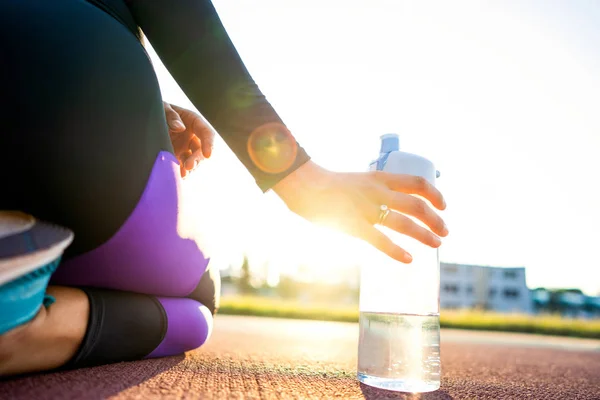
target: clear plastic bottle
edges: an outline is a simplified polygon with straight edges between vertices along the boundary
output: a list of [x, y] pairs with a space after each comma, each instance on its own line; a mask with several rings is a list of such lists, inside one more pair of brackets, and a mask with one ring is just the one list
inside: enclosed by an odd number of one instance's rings
[[[412, 238], [384, 228], [380, 228], [414, 257], [411, 264], [400, 263], [379, 252], [374, 252], [369, 265], [365, 265], [361, 273], [358, 366], [358, 380], [368, 385], [389, 390], [408, 392], [427, 392], [439, 389], [441, 373], [440, 354], [439, 302], [440, 272], [438, 250], [425, 245]], [[400, 151], [398, 134], [382, 135], [380, 157], [371, 164], [371, 170], [380, 170], [393, 173], [422, 176], [434, 185], [438, 174], [432, 162], [418, 155]]]

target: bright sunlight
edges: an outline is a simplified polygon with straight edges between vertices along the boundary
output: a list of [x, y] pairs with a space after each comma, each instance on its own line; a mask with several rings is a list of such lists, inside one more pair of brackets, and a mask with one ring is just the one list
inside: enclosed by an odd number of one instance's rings
[[[600, 7], [583, 8], [584, 3], [531, 1], [494, 3], [448, 2], [429, 3], [393, 1], [227, 1], [214, 1], [225, 26], [255, 80], [301, 144], [319, 165], [338, 171], [363, 171], [377, 155], [380, 135], [387, 132], [400, 133], [402, 149], [429, 157], [441, 172], [439, 186], [450, 205], [444, 215], [451, 233], [440, 248], [441, 261], [504, 266], [527, 266], [528, 286], [577, 287], [592, 295], [600, 291], [596, 246], [600, 221], [600, 192], [594, 185], [593, 177], [600, 168], [600, 75]], [[371, 249], [357, 240], [329, 230], [314, 227], [291, 214], [273, 193], [262, 195], [251, 178], [224, 143], [218, 139], [213, 157], [188, 179], [189, 200], [198, 217], [197, 227], [212, 246], [213, 262], [224, 268], [240, 264], [244, 253], [252, 258], [252, 265], [267, 265], [271, 272], [292, 272], [302, 267], [302, 278], [331, 279], [356, 265], [368, 265]], [[151, 51], [165, 99], [185, 107], [193, 107]]]

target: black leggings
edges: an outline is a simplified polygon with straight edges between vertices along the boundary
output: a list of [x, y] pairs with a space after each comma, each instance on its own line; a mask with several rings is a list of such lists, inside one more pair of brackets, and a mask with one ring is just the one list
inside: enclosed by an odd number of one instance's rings
[[143, 191], [157, 154], [161, 151], [173, 152], [169, 137], [157, 78], [143, 47], [134, 35], [116, 20], [88, 3], [76, 0], [43, 1], [9, 0], [0, 4], [0, 36], [2, 40], [0, 67], [1, 106], [0, 117], [2, 124], [0, 170], [3, 192], [0, 208], [22, 210], [43, 219], [68, 227], [76, 233], [74, 241], [65, 257], [90, 251], [113, 236], [135, 207]]
[[[209, 0], [5, 0], [0, 5], [0, 86], [2, 95], [0, 113], [2, 123], [0, 169], [4, 194], [0, 198], [0, 207], [22, 209], [41, 218], [70, 227], [76, 234], [73, 244], [67, 251], [67, 257], [89, 251], [112, 237], [131, 212], [140, 198], [159, 151], [173, 152], [169, 139], [158, 82], [150, 61], [137, 36], [139, 25], [170, 72], [196, 107], [208, 120], [256, 180], [259, 187], [266, 190], [308, 160], [306, 153], [295, 141], [248, 73]], [[269, 156], [274, 141], [281, 147], [278, 156]]]
[[[136, 208], [149, 184], [149, 178], [160, 154], [173, 154], [157, 79], [147, 54], [133, 31], [103, 10], [82, 0], [8, 0], [0, 3], [0, 120], [2, 124], [0, 139], [0, 209], [17, 209], [74, 230], [75, 239], [64, 255], [65, 263], [94, 251], [115, 237]], [[192, 349], [204, 343], [210, 333], [213, 313], [218, 303], [218, 270], [205, 273], [206, 265], [198, 261], [198, 270], [190, 287], [169, 297], [155, 291], [136, 293], [93, 282], [85, 290], [90, 300], [91, 312], [85, 341], [70, 365], [77, 366], [169, 355]], [[107, 268], [120, 260], [110, 257], [103, 260]], [[178, 275], [178, 264], [174, 261], [169, 274]], [[124, 269], [122, 280], [131, 280]], [[181, 280], [192, 280], [182, 275]], [[103, 268], [101, 263], [93, 268]]]

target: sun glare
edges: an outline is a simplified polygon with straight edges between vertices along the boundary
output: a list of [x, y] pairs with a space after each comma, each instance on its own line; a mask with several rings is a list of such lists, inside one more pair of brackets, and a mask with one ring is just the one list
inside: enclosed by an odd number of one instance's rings
[[[449, 207], [443, 214], [451, 232], [439, 250], [442, 261], [488, 265], [526, 266], [529, 285], [555, 287], [574, 286], [594, 294], [600, 290], [598, 272], [588, 264], [595, 259], [595, 226], [600, 224], [599, 197], [585, 171], [598, 171], [600, 82], [597, 72], [600, 61], [597, 24], [593, 24], [594, 10], [581, 4], [535, 1], [499, 3], [437, 2], [435, 8], [420, 2], [390, 1], [325, 2], [278, 1], [234, 2], [214, 1], [222, 20], [252, 76], [302, 146], [317, 164], [336, 171], [364, 171], [377, 154], [379, 135], [392, 130], [401, 134], [401, 147], [433, 159], [441, 174], [438, 186], [445, 196]], [[304, 275], [329, 279], [338, 266], [368, 265], [372, 249], [364, 243], [326, 228], [312, 226], [291, 214], [274, 194], [262, 195], [247, 172], [223, 142], [218, 139], [211, 160], [188, 180], [197, 183], [192, 202], [202, 205], [199, 229], [224, 264], [238, 265], [243, 254], [252, 255], [258, 265], [268, 264], [282, 272], [305, 268]], [[286, 137], [264, 131], [250, 147], [254, 151], [265, 138], [275, 144], [260, 153], [253, 153], [255, 163], [265, 171], [279, 171], [288, 167], [295, 147], [287, 145]], [[165, 99], [184, 107], [193, 107], [150, 48]], [[555, 190], [559, 181], [581, 190], [576, 201], [569, 190]], [[538, 228], [553, 223], [553, 229]], [[565, 216], [556, 210], [570, 210]]]

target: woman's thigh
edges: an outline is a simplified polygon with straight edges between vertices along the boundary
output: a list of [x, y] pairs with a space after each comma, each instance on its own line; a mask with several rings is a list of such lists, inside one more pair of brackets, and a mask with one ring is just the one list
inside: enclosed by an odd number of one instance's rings
[[44, 1], [25, 0], [2, 2], [0, 6], [0, 23], [2, 54], [1, 69], [3, 133], [0, 138], [2, 180], [7, 192], [2, 198], [2, 208], [19, 208], [36, 216], [72, 228], [76, 237], [67, 254], [79, 254], [90, 250], [112, 237], [134, 208], [142, 193], [158, 152], [162, 150], [171, 151], [157, 79], [144, 49], [130, 31], [101, 10], [85, 2], [76, 0]]
[[[81, 0], [24, 0], [0, 2], [0, 84], [2, 88], [0, 114], [3, 125], [0, 137], [0, 175], [3, 189], [0, 198], [0, 208], [22, 210], [43, 219], [68, 227], [74, 231], [75, 237], [56, 275], [60, 284], [98, 286], [168, 296], [185, 296], [195, 288], [208, 264], [194, 240], [180, 237], [178, 231], [180, 195], [177, 162], [172, 153], [158, 82], [148, 56], [133, 33], [103, 11]], [[141, 212], [139, 204], [145, 197], [147, 201]]]

